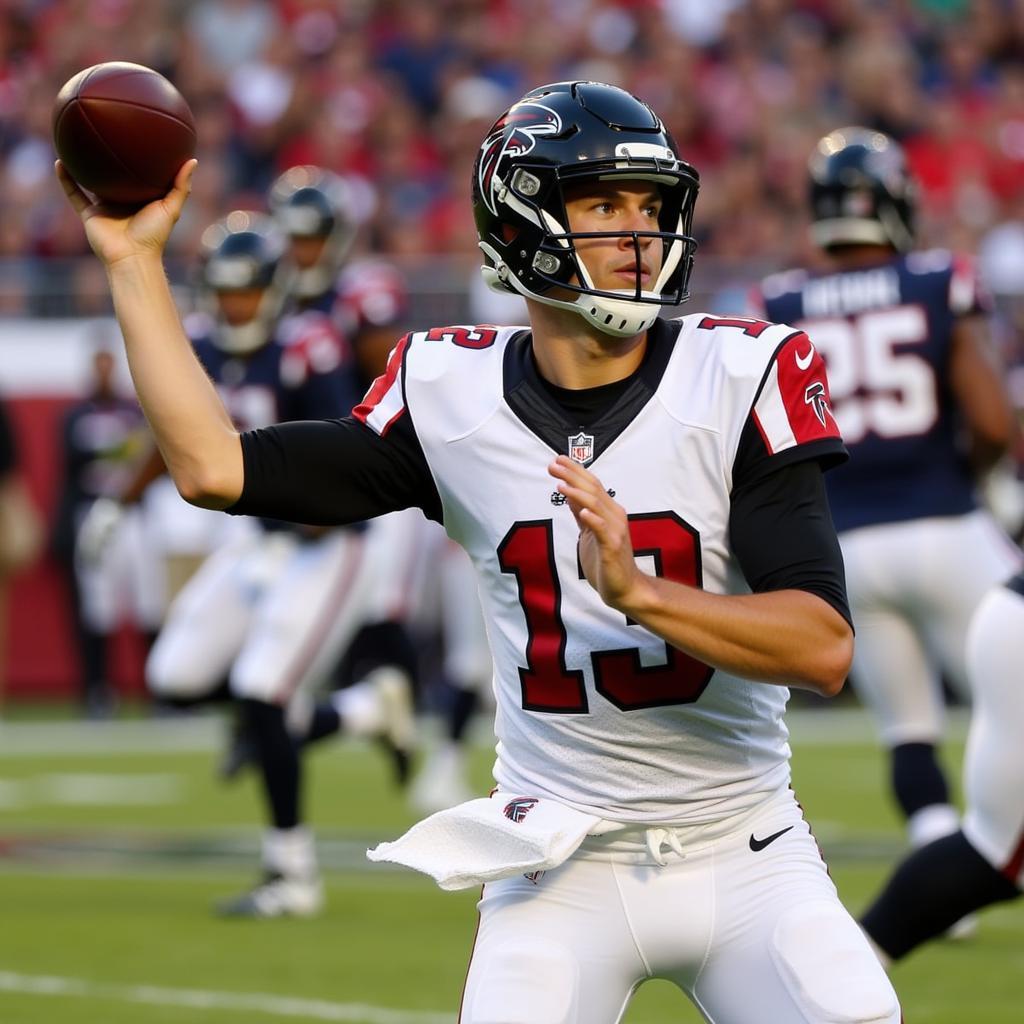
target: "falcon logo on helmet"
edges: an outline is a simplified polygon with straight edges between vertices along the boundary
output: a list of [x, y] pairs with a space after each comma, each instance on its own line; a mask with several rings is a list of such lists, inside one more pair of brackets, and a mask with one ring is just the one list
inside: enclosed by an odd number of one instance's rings
[[545, 105], [534, 102], [523, 102], [514, 106], [493, 125], [482, 145], [478, 168], [479, 188], [484, 201], [493, 214], [498, 215], [498, 207], [494, 193], [507, 183], [495, 178], [495, 171], [505, 156], [523, 157], [535, 148], [538, 137], [558, 135], [562, 129], [562, 122], [558, 114]]
[[[696, 243], [692, 233], [693, 208], [700, 182], [696, 170], [682, 159], [670, 133], [648, 104], [618, 87], [596, 82], [566, 81], [539, 87], [511, 106], [489, 130], [479, 151], [472, 179], [474, 214], [480, 248], [484, 256], [483, 277], [490, 287], [578, 314], [597, 330], [616, 337], [632, 337], [652, 326], [661, 307], [677, 305], [686, 299]], [[603, 187], [615, 182], [652, 182], [660, 200], [657, 221], [649, 231], [572, 232], [566, 204], [567, 190], [590, 185]], [[633, 287], [598, 287], [577, 248], [578, 238], [629, 244], [640, 267], [642, 245], [656, 250], [657, 272], [649, 281], [638, 272]]]

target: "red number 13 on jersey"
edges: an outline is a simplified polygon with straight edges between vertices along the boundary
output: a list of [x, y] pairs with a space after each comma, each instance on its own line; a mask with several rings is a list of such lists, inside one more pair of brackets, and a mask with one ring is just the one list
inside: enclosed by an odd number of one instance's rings
[[[567, 634], [561, 613], [562, 594], [555, 563], [552, 520], [514, 523], [497, 550], [502, 571], [516, 576], [528, 633], [525, 668], [520, 668], [524, 709], [549, 713], [585, 713], [589, 708], [583, 672], [566, 667]], [[622, 711], [695, 702], [706, 688], [714, 669], [666, 644], [667, 659], [664, 665], [643, 666], [638, 648], [592, 651], [591, 658], [596, 690]], [[656, 575], [694, 586], [701, 586], [700, 553], [697, 533], [674, 513], [630, 515], [629, 524], [635, 554], [653, 556]]]

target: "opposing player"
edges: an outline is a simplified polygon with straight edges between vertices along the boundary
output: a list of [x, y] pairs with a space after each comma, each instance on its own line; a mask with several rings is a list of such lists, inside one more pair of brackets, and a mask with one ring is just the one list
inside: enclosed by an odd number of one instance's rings
[[[262, 858], [265, 879], [250, 892], [220, 907], [224, 914], [260, 917], [313, 914], [321, 908], [322, 892], [312, 835], [303, 823], [301, 761], [291, 733], [307, 729], [316, 694], [362, 621], [362, 607], [375, 583], [362, 529], [305, 527], [264, 518], [257, 529], [245, 531], [212, 555], [179, 593], [148, 661], [147, 676], [152, 693], [164, 700], [187, 704], [228, 695], [239, 704], [260, 767], [270, 826], [264, 836]], [[281, 421], [326, 416], [351, 407], [355, 393], [350, 356], [328, 317], [314, 310], [279, 319], [283, 298], [276, 275], [285, 240], [269, 217], [238, 210], [210, 227], [204, 236], [202, 279], [207, 312], [188, 321], [196, 356], [215, 384], [235, 425], [251, 428]], [[347, 696], [343, 728], [351, 735], [393, 733], [404, 744], [411, 728], [410, 693], [402, 680], [387, 676], [353, 689]]]
[[[439, 643], [440, 655], [434, 698], [442, 713], [442, 731], [416, 775], [410, 793], [413, 805], [425, 814], [451, 806], [474, 796], [468, 777], [467, 751], [471, 724], [490, 689], [493, 670], [473, 568], [465, 552], [446, 536], [441, 526], [424, 518], [417, 510], [408, 510], [372, 521], [391, 531], [390, 597], [381, 610], [387, 613], [388, 621], [403, 623], [418, 644]], [[368, 386], [385, 371], [398, 327], [409, 320], [408, 286], [396, 266], [382, 259], [356, 259], [340, 273], [333, 315], [343, 334], [351, 340], [361, 377]], [[395, 642], [384, 634], [388, 647]]]
[[280, 271], [282, 288], [291, 309], [316, 310], [329, 315], [334, 311], [338, 293], [338, 279], [357, 237], [355, 202], [351, 184], [332, 172], [312, 165], [302, 165], [287, 169], [273, 183], [268, 198], [271, 214], [288, 240]]
[[1021, 699], [1021, 679], [1024, 672], [1024, 574], [1018, 574], [1006, 584], [993, 589], [981, 602], [968, 631], [966, 661], [974, 698], [965, 761], [964, 780], [966, 811], [961, 829], [914, 851], [899, 866], [863, 917], [862, 925], [887, 962], [900, 959], [925, 942], [944, 934], [957, 920], [994, 903], [1018, 898], [1024, 886], [1024, 757], [1020, 741], [1024, 731], [1024, 703]]
[[842, 545], [857, 641], [851, 679], [873, 714], [891, 760], [891, 786], [915, 846], [956, 830], [959, 822], [936, 751], [944, 732], [943, 675], [965, 695], [964, 640], [971, 614], [987, 590], [1019, 566], [1019, 554], [977, 500], [976, 478], [1005, 451], [1013, 433], [1013, 415], [985, 329], [985, 310], [970, 262], [943, 250], [913, 251], [914, 185], [899, 147], [881, 132], [848, 127], [822, 138], [809, 162], [813, 240], [830, 256], [834, 268], [826, 273], [789, 272], [766, 279], [761, 289], [763, 315], [800, 326], [811, 341], [794, 356], [798, 367], [818, 352], [826, 361], [835, 413], [852, 459], [828, 478], [829, 502]]
[[[840, 553], [825, 501], [821, 469], [845, 455], [829, 406], [823, 364], [802, 333], [784, 325], [695, 314], [666, 322], [657, 313], [685, 299], [695, 244], [689, 228], [699, 181], [652, 110], [623, 90], [598, 83], [568, 82], [534, 89], [497, 120], [482, 144], [473, 178], [474, 208], [489, 280], [527, 296], [529, 327], [454, 326], [410, 333], [397, 344], [387, 370], [350, 418], [272, 427], [239, 436], [190, 351], [164, 280], [159, 256], [189, 188], [190, 164], [166, 198], [126, 220], [93, 205], [65, 174], [61, 180], [109, 274], [140, 396], [182, 494], [201, 505], [314, 522], [345, 522], [419, 505], [468, 550], [479, 576], [496, 669], [497, 792], [480, 828], [477, 801], [443, 813], [456, 831], [427, 847], [444, 872], [487, 881], [460, 1019], [475, 1022], [616, 1022], [637, 985], [654, 975], [675, 981], [713, 1022], [791, 1024], [830, 1020], [897, 1023], [898, 999], [863, 934], [842, 906], [791, 790], [783, 711], [791, 683], [831, 695], [841, 688], [853, 652]], [[522, 849], [537, 845], [543, 855], [523, 866]]]

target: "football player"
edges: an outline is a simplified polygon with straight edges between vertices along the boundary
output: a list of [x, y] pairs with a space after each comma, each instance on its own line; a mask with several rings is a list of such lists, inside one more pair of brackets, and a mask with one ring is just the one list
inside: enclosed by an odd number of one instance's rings
[[[440, 640], [441, 660], [436, 701], [443, 713], [443, 733], [415, 777], [410, 794], [413, 805], [425, 814], [460, 803], [474, 795], [469, 782], [466, 749], [470, 739], [470, 726], [490, 687], [493, 671], [473, 568], [464, 551], [445, 536], [443, 529], [413, 509], [385, 517], [394, 534], [392, 566], [394, 583], [388, 613], [406, 623], [420, 644], [434, 636]], [[356, 259], [339, 275], [334, 316], [346, 337], [351, 338], [361, 376], [367, 386], [385, 371], [398, 326], [408, 320], [408, 289], [403, 277], [392, 263], [378, 259]]]
[[290, 307], [298, 309], [315, 309], [331, 315], [336, 301], [338, 276], [350, 253], [357, 236], [356, 201], [351, 183], [328, 170], [310, 165], [290, 167], [272, 185], [268, 198], [270, 212], [288, 240], [280, 270], [282, 287]]
[[[316, 695], [362, 621], [363, 607], [374, 589], [373, 563], [362, 529], [305, 527], [264, 518], [259, 529], [246, 530], [216, 551], [186, 584], [175, 601], [146, 665], [150, 691], [167, 702], [193, 703], [228, 695], [238, 703], [261, 771], [270, 822], [263, 841], [264, 879], [250, 892], [220, 907], [225, 914], [264, 917], [313, 914], [322, 906], [322, 892], [312, 836], [303, 823], [300, 758], [291, 733], [307, 729]], [[356, 393], [350, 355], [328, 316], [313, 310], [279, 318], [283, 297], [276, 272], [285, 240], [269, 216], [237, 210], [211, 226], [203, 236], [202, 288], [207, 310], [186, 322], [197, 358], [215, 384], [232, 423], [246, 430], [282, 421], [326, 416], [351, 407]], [[405, 678], [384, 673], [347, 693], [343, 709], [344, 731], [358, 735], [387, 735], [400, 747], [411, 740], [411, 698]]]
[[1019, 574], [1004, 585], [993, 589], [981, 602], [969, 627], [966, 652], [967, 670], [974, 697], [964, 768], [966, 811], [961, 829], [913, 851], [900, 865], [862, 919], [862, 925], [887, 963], [898, 960], [925, 942], [943, 934], [960, 919], [991, 904], [1019, 897], [1024, 886], [1024, 758], [1021, 753], [1021, 737], [1024, 733], [1024, 709], [1020, 685], [1024, 655], [1024, 574]]
[[789, 326], [697, 313], [668, 321], [657, 314], [687, 297], [695, 243], [690, 229], [699, 180], [652, 109], [622, 89], [594, 82], [562, 82], [534, 89], [499, 117], [483, 141], [473, 174], [473, 206], [488, 280], [525, 296], [531, 323], [516, 328], [458, 325], [411, 332], [398, 342], [383, 374], [350, 417], [237, 432], [192, 354], [164, 280], [159, 255], [188, 192], [193, 163], [184, 166], [167, 198], [129, 218], [94, 205], [64, 172], [61, 181], [108, 273], [141, 398], [182, 495], [202, 505], [309, 522], [342, 523], [419, 506], [467, 550], [477, 571], [496, 671], [496, 794], [431, 816], [404, 837], [443, 876], [469, 885], [487, 879], [459, 1020], [607, 1024], [619, 1020], [636, 986], [651, 977], [670, 978], [712, 1022], [793, 1024], [828, 1020], [898, 1024], [899, 1001], [863, 933], [842, 905], [791, 788], [784, 712], [790, 684], [831, 696], [843, 686], [853, 648], [840, 553], [825, 501], [822, 470], [846, 457], [831, 411], [823, 362], [803, 333]]
[[809, 161], [812, 237], [830, 258], [831, 269], [824, 273], [788, 272], [764, 280], [755, 309], [803, 329], [810, 340], [794, 357], [798, 369], [818, 353], [827, 365], [834, 411], [852, 459], [828, 478], [829, 501], [842, 546], [857, 640], [851, 679], [872, 713], [890, 757], [892, 792], [906, 819], [911, 844], [920, 845], [958, 829], [958, 820], [936, 752], [944, 730], [943, 676], [965, 696], [964, 639], [971, 614], [986, 591], [1020, 565], [1019, 553], [975, 496], [978, 476], [997, 461], [1011, 441], [1014, 417], [986, 331], [985, 306], [970, 260], [944, 250], [914, 251], [915, 185], [899, 146], [882, 132], [847, 127], [822, 138]]
[[[318, 267], [317, 259], [337, 250], [336, 242], [328, 246], [326, 224], [335, 232], [344, 215], [338, 203], [341, 191], [326, 187], [335, 177], [310, 166], [287, 171], [272, 189], [270, 203], [282, 233], [291, 233], [292, 266], [276, 276], [286, 294], [287, 309], [325, 311], [353, 354], [351, 369], [362, 393], [383, 367], [389, 350], [380, 348], [383, 336], [391, 340], [408, 310], [407, 289], [396, 268], [381, 260], [360, 260], [347, 267], [323, 289], [326, 275], [305, 276], [296, 267], [300, 258], [310, 272]], [[290, 723], [294, 741], [300, 749], [345, 731], [345, 708], [353, 696], [342, 691], [372, 676], [404, 676], [409, 690], [415, 691], [419, 678], [419, 656], [409, 625], [422, 606], [431, 548], [426, 535], [431, 526], [416, 509], [377, 518], [365, 525], [364, 550], [375, 580], [372, 594], [361, 597], [361, 625], [330, 674], [337, 691], [318, 700], [310, 714]], [[225, 780], [234, 779], [242, 769], [256, 762], [257, 746], [247, 716], [237, 717], [220, 771]], [[400, 786], [409, 781], [412, 765], [408, 745], [394, 746], [383, 737]], [[311, 249], [303, 244], [305, 236], [293, 235], [302, 227], [310, 228], [319, 224], [322, 245]]]

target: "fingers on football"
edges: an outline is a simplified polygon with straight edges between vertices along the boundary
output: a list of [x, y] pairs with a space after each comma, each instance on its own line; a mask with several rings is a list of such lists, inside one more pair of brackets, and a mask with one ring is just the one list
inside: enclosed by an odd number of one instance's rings
[[174, 185], [174, 189], [181, 192], [186, 196], [191, 192], [192, 179], [198, 162], [194, 157], [184, 163], [176, 175]]
[[57, 160], [55, 164], [56, 175], [63, 190], [75, 211], [80, 214], [92, 204], [71, 176], [61, 161]]
[[191, 184], [197, 161], [193, 158], [182, 165], [177, 172], [173, 186], [163, 201], [175, 219], [179, 216], [186, 200], [191, 191]]

